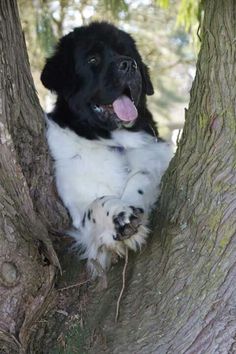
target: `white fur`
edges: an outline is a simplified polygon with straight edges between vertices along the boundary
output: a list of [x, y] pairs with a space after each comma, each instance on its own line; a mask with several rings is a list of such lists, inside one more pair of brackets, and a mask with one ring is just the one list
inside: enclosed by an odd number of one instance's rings
[[[159, 186], [162, 175], [167, 167], [172, 154], [171, 148], [168, 143], [160, 142], [144, 132], [131, 132], [124, 130], [114, 131], [111, 139], [88, 140], [79, 136], [69, 129], [60, 127], [52, 121], [48, 120], [47, 138], [51, 153], [55, 161], [55, 172], [57, 189], [63, 202], [68, 209], [76, 230], [72, 233], [84, 250], [84, 258], [88, 258], [88, 266], [93, 275], [97, 275], [94, 261], [100, 264], [105, 271], [110, 266], [112, 253], [116, 253], [120, 256], [124, 255], [126, 246], [135, 251], [144, 244], [148, 233], [147, 224], [150, 211], [157, 199], [159, 192]], [[115, 231], [113, 218], [124, 211], [125, 222], [129, 223], [129, 219], [132, 212], [131, 206], [143, 208], [142, 226], [140, 225], [137, 232], [129, 238], [122, 241], [114, 240]], [[82, 226], [83, 214], [91, 210], [91, 218], [86, 217], [84, 226]], [[143, 194], [139, 194], [138, 190], [142, 190]], [[100, 199], [103, 195], [106, 198]]]

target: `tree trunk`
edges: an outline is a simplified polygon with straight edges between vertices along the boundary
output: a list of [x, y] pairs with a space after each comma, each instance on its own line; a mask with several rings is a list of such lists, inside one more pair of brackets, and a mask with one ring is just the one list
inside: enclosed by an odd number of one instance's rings
[[[176, 354], [181, 353], [236, 353], [236, 347], [236, 291], [235, 286], [236, 226], [234, 213], [236, 206], [235, 180], [236, 156], [235, 132], [236, 128], [235, 114], [236, 106], [235, 73], [236, 4], [234, 0], [206, 0], [202, 44], [197, 67], [197, 72], [191, 93], [191, 99], [183, 134], [176, 154], [165, 176], [154, 235], [141, 255], [129, 257], [125, 291], [121, 301], [119, 321], [115, 323], [116, 303], [121, 286], [122, 264], [118, 265], [111, 272], [107, 291], [100, 291], [95, 284], [89, 297], [89, 304], [86, 314], [86, 341], [78, 346], [77, 352], [108, 353]], [[43, 117], [33, 85], [28, 63], [15, 0], [2, 0], [0, 6], [0, 245], [0, 353], [26, 352], [30, 338], [31, 331], [52, 295], [55, 271], [59, 264], [48, 236], [47, 229], [58, 229], [67, 223], [67, 216], [52, 188], [52, 176], [44, 136]]]
[[182, 137], [175, 156], [164, 178], [163, 188], [156, 217], [157, 223], [154, 234], [146, 250], [136, 257], [129, 260], [125, 291], [122, 299], [119, 320], [115, 323], [116, 302], [121, 286], [121, 267], [111, 273], [108, 290], [101, 292], [95, 285], [90, 296], [90, 304], [86, 316], [86, 330], [90, 330], [83, 348], [86, 353], [148, 353], [163, 354], [194, 353], [198, 354], [215, 353], [236, 353], [236, 225], [235, 219], [236, 205], [236, 145], [235, 141], [236, 119], [236, 69], [236, 4], [235, 0], [205, 0], [205, 15], [202, 31], [202, 44], [198, 60], [196, 77], [193, 84], [189, 108], [186, 112], [186, 121]]
[[2, 0], [0, 4], [0, 246], [0, 353], [7, 353], [24, 352], [28, 344], [32, 328], [44, 309], [53, 287], [55, 271], [59, 266], [58, 260], [48, 236], [47, 228], [59, 228], [68, 220], [63, 207], [59, 203], [52, 188], [52, 175], [44, 135], [44, 124], [43, 113], [39, 105], [29, 68], [25, 44], [20, 25], [16, 1]]

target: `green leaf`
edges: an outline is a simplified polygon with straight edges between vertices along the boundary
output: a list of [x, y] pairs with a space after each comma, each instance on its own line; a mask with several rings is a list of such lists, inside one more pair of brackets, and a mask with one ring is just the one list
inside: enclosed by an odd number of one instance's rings
[[128, 13], [129, 8], [127, 2], [126, 4], [125, 0], [102, 0], [104, 7], [110, 11], [112, 11], [111, 12], [115, 18], [117, 18], [119, 13], [121, 12]]
[[170, 4], [170, 1], [168, 0], [158, 0], [157, 3], [158, 3], [160, 7], [164, 8], [168, 8]]

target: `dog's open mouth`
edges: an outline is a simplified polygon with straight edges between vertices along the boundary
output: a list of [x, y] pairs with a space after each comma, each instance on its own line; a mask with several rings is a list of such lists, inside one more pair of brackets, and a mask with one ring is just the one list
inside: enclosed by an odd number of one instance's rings
[[131, 127], [134, 123], [138, 116], [138, 112], [134, 102], [128, 95], [124, 93], [116, 99], [110, 104], [93, 104], [92, 107], [94, 111], [100, 115], [104, 116], [104, 118], [115, 118], [116, 121], [118, 125], [123, 125], [127, 127]]

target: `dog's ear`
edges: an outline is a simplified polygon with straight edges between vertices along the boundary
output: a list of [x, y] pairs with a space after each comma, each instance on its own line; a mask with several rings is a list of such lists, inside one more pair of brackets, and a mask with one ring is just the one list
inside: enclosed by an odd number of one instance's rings
[[154, 90], [150, 77], [148, 68], [142, 61], [141, 68], [141, 73], [143, 82], [143, 86], [144, 90], [147, 95], [152, 95], [154, 94]]
[[52, 91], [59, 92], [66, 87], [70, 80], [72, 75], [71, 71], [74, 66], [73, 59], [73, 46], [72, 48], [73, 41], [73, 37], [71, 32], [70, 34], [63, 37], [59, 42], [56, 48], [54, 55], [50, 58], [47, 59], [41, 75], [41, 80], [44, 86], [48, 89]]

